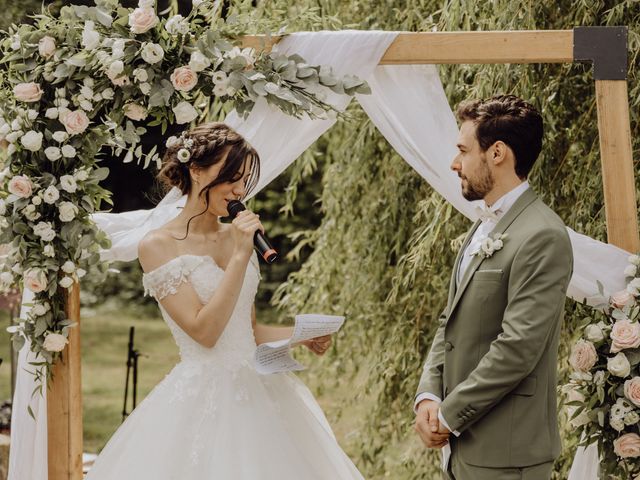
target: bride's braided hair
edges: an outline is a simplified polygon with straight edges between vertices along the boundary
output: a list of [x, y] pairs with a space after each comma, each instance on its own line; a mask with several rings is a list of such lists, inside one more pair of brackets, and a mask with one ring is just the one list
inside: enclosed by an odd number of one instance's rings
[[[201, 188], [197, 195], [204, 197], [206, 205], [205, 210], [196, 216], [204, 214], [209, 207], [208, 191], [217, 185], [230, 182], [235, 182], [244, 177], [247, 164], [250, 171], [249, 176], [245, 189], [245, 194], [249, 193], [256, 185], [260, 174], [260, 161], [256, 150], [237, 132], [223, 123], [215, 122], [209, 122], [197, 126], [186, 132], [169, 144], [163, 158], [162, 167], [157, 176], [158, 180], [168, 188], [177, 187], [185, 194], [191, 193], [192, 187], [190, 169], [205, 169], [220, 162], [225, 161], [216, 178], [208, 184]], [[189, 154], [187, 161], [179, 155], [180, 150], [187, 150]], [[187, 225], [187, 235], [189, 224], [194, 217], [192, 217]]]

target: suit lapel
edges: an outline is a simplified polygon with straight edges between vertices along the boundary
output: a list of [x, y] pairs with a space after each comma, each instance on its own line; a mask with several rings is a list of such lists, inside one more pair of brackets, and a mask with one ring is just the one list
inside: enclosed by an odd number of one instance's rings
[[460, 263], [461, 263], [463, 254], [475, 232], [481, 222], [479, 218], [469, 231], [464, 241], [462, 246], [459, 250], [454, 264], [453, 271], [450, 281], [450, 285], [448, 298], [447, 305], [451, 305], [455, 296], [457, 287], [457, 272], [458, 272]]
[[[537, 197], [534, 191], [529, 187], [516, 201], [508, 211], [499, 221], [493, 230], [490, 235], [500, 234], [504, 233], [513, 222]], [[467, 268], [455, 293], [451, 300], [451, 288], [450, 290], [448, 316], [447, 320], [451, 315], [474, 274], [484, 259], [477, 254], [472, 260]], [[461, 251], [464, 251], [473, 234], [471, 232]], [[454, 273], [457, 272], [457, 267], [460, 260], [461, 254], [459, 256]], [[478, 221], [472, 232], [477, 228]]]

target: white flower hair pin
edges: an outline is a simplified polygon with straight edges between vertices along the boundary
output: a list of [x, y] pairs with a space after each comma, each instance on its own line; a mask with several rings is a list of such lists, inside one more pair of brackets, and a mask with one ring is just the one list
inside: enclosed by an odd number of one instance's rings
[[178, 160], [182, 163], [186, 163], [190, 160], [191, 156], [190, 150], [193, 146], [194, 141], [190, 138], [187, 138], [185, 132], [181, 133], [180, 137], [172, 136], [167, 139], [166, 143], [166, 147], [169, 148], [180, 146], [183, 146], [177, 151], [177, 156]]
[[476, 251], [471, 254], [472, 256], [476, 255], [484, 259], [491, 257], [495, 252], [501, 250], [504, 245], [504, 240], [507, 238], [508, 234], [503, 234], [499, 233], [492, 236], [488, 236], [481, 241], [479, 247]]

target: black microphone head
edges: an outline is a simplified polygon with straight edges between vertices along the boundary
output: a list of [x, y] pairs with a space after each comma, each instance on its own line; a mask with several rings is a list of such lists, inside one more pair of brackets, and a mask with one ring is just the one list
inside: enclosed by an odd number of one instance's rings
[[246, 208], [243, 204], [243, 203], [238, 200], [230, 200], [232, 201], [228, 202], [227, 208], [229, 215], [233, 218], [234, 218], [242, 211], [246, 210]]

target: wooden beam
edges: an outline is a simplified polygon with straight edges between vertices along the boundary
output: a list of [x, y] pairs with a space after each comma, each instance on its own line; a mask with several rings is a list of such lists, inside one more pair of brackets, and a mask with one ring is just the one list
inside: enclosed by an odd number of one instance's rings
[[638, 229], [637, 209], [632, 151], [628, 101], [627, 84], [626, 80], [596, 80], [596, 96], [603, 182], [608, 242], [633, 253], [640, 251], [640, 240]]
[[53, 377], [47, 396], [48, 440], [48, 480], [82, 480], [83, 427], [82, 418], [80, 339], [80, 291], [79, 284], [75, 283], [72, 288], [65, 293], [66, 316], [78, 324], [69, 330], [69, 343], [63, 352], [62, 360], [56, 363], [53, 368]]
[[[442, 32], [400, 33], [382, 57], [380, 64], [472, 64], [521, 63], [560, 63], [573, 61], [573, 30], [558, 30], [542, 31], [532, 30], [530, 31], [491, 31], [469, 32]], [[242, 38], [243, 46], [269, 51], [282, 37], [246, 36]]]

